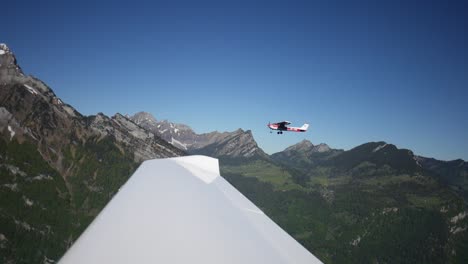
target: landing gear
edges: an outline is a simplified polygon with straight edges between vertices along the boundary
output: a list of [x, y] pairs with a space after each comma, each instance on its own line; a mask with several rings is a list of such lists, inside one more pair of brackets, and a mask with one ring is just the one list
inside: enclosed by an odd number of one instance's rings
[[278, 131], [277, 134], [283, 134], [283, 132], [282, 131]]

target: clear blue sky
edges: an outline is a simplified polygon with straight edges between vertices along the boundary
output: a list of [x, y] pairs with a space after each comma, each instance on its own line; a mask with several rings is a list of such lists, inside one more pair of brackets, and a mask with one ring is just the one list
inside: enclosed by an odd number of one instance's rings
[[[142, 110], [150, 112], [157, 118], [188, 124], [198, 133], [216, 130], [231, 131], [238, 128], [251, 129], [260, 146], [269, 153], [278, 151], [305, 138], [316, 144], [324, 142], [335, 148], [349, 149], [365, 142], [382, 140], [413, 150], [416, 154], [443, 159], [468, 158], [468, 14], [467, 1], [271, 1], [113, 1], [96, 3], [83, 1], [5, 1], [1, 6], [0, 42], [6, 42], [15, 53], [24, 71], [45, 81], [65, 101], [87, 116], [101, 111], [111, 116], [116, 113], [131, 114]], [[288, 120], [296, 126], [309, 121], [311, 130], [304, 134], [270, 134], [266, 127], [266, 122]]]

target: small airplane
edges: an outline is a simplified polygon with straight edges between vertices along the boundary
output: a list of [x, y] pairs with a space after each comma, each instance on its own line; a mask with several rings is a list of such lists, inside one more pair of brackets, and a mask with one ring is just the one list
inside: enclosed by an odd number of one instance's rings
[[284, 121], [280, 122], [274, 123], [269, 123], [267, 126], [272, 130], [278, 130], [277, 134], [283, 134], [283, 131], [300, 132], [306, 132], [309, 126], [307, 123], [300, 127], [289, 127], [286, 125], [292, 124], [288, 121]]

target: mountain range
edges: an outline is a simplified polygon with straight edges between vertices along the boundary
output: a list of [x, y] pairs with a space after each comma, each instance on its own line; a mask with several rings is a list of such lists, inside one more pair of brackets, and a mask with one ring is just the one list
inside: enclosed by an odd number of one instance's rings
[[197, 134], [187, 125], [156, 120], [150, 113], [140, 112], [131, 116], [119, 114], [110, 117], [100, 113], [86, 117], [56, 96], [52, 89], [35, 77], [25, 75], [11, 50], [4, 43], [0, 45], [0, 263], [55, 263], [118, 190], [143, 160], [194, 154], [201, 154], [219, 158], [221, 174], [276, 222], [325, 263], [468, 263], [468, 208], [468, 163], [462, 160], [442, 161], [415, 155], [412, 151], [384, 142], [369, 142], [348, 150], [334, 149], [323, 143], [315, 145], [306, 139], [273, 155], [266, 154], [257, 144], [250, 130], [239, 129], [235, 131]]
[[[158, 121], [148, 113], [138, 113], [130, 118], [178, 147], [182, 144], [188, 153], [209, 155], [219, 158], [222, 174], [238, 189], [258, 205], [274, 220], [326, 263], [466, 263], [468, 256], [468, 236], [467, 185], [468, 175], [467, 162], [462, 160], [442, 161], [418, 156], [408, 149], [399, 149], [394, 145], [383, 141], [366, 143], [349, 150], [334, 149], [323, 143], [316, 145], [304, 140], [277, 153], [268, 155], [261, 151], [249, 131], [219, 132], [198, 135], [186, 125], [175, 124], [166, 120]], [[150, 125], [143, 125], [140, 116], [145, 116], [144, 120], [151, 120]]]
[[52, 263], [57, 260], [117, 191], [143, 160], [185, 155], [184, 151], [180, 150], [154, 134], [142, 128], [120, 114], [110, 117], [100, 114], [93, 116], [83, 116], [71, 106], [65, 103], [44, 83], [35, 77], [25, 75], [16, 60], [15, 56], [6, 45], [0, 44], [0, 67], [0, 258], [0, 263]]
[[173, 145], [188, 152], [189, 153], [207, 155], [218, 158], [222, 157], [239, 158], [265, 157], [269, 156], [257, 145], [250, 130], [245, 131], [241, 129], [231, 132], [221, 132], [215, 131], [210, 133], [196, 134], [188, 125], [172, 123], [166, 120], [158, 121], [149, 113], [144, 112], [140, 112], [128, 117], [134, 122], [144, 128], [152, 132]]
[[326, 263], [466, 263], [468, 259], [468, 219], [466, 182], [468, 177], [467, 163], [460, 160], [446, 162], [415, 156], [410, 150], [398, 148], [385, 142], [369, 142], [346, 151], [333, 149], [303, 141], [271, 156], [271, 161], [245, 162], [241, 165], [231, 165], [227, 162], [221, 163], [223, 175], [246, 196], [257, 204], [267, 214], [305, 246]]

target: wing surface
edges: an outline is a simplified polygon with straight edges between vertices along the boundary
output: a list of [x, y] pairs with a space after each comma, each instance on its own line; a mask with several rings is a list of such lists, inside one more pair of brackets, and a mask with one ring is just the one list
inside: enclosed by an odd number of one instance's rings
[[287, 121], [284, 121], [276, 123], [279, 125], [284, 125], [285, 126], [291, 124], [291, 122]]
[[60, 264], [80, 263], [214, 263], [322, 263], [271, 220], [257, 207], [227, 182], [219, 173], [218, 160], [204, 156], [189, 156], [147, 161], [143, 163], [61, 259]]

